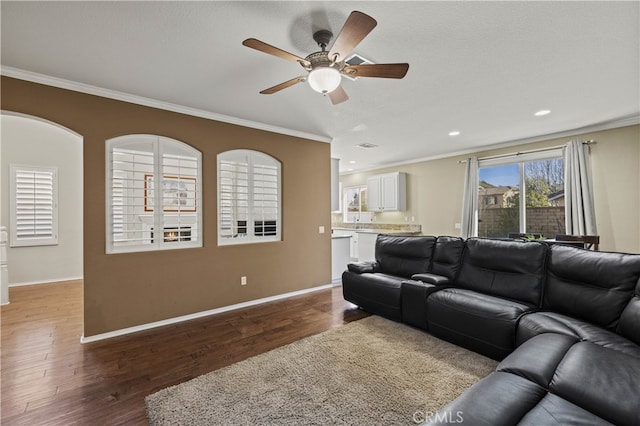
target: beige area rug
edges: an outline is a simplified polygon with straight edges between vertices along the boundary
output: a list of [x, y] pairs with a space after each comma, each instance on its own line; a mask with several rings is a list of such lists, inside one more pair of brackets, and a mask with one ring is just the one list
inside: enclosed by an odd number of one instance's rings
[[376, 316], [372, 316], [248, 359], [152, 394], [146, 398], [147, 410], [151, 425], [400, 425], [412, 425], [456, 397], [471, 385], [494, 370], [497, 362], [436, 338], [422, 331]]

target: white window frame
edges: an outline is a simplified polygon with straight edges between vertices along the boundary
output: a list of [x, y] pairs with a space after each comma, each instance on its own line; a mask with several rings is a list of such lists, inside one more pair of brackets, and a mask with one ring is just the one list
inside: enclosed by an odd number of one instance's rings
[[[58, 167], [20, 165], [10, 164], [10, 247], [17, 247], [58, 245]], [[48, 214], [38, 216], [35, 205], [43, 203], [45, 210], [51, 210]], [[37, 228], [48, 228], [50, 232], [38, 235]], [[39, 191], [36, 187], [39, 178], [35, 174], [40, 176], [40, 185], [44, 185]], [[25, 229], [27, 219], [33, 221], [32, 226]], [[28, 181], [30, 173], [34, 175], [33, 181]], [[33, 186], [31, 190], [23, 185], [25, 184]], [[33, 210], [33, 213], [24, 212], [24, 209]], [[40, 202], [36, 201], [36, 197], [40, 198]], [[19, 173], [24, 176], [18, 178]], [[35, 224], [38, 219], [40, 224]], [[45, 182], [41, 181], [45, 177]], [[32, 199], [25, 198], [26, 196]]]
[[[217, 185], [218, 201], [217, 221], [218, 245], [221, 246], [243, 244], [276, 242], [282, 240], [282, 163], [275, 158], [265, 153], [258, 151], [243, 149], [222, 152], [217, 155]], [[246, 155], [248, 160], [247, 185], [248, 202], [246, 224], [246, 234], [228, 237], [224, 235], [222, 223], [223, 213], [223, 204], [222, 200], [223, 194], [229, 194], [223, 187], [222, 182], [223, 162], [229, 163], [233, 161], [228, 160], [229, 156], [233, 156]], [[276, 223], [275, 235], [255, 235], [255, 222], [257, 218], [253, 214], [255, 201], [254, 174], [257, 168], [265, 165], [258, 162], [263, 161], [269, 162], [268, 166], [276, 168], [277, 211], [275, 219]]]
[[[511, 156], [482, 159], [478, 159], [478, 175], [482, 168], [501, 166], [514, 164], [518, 164], [519, 168], [519, 187], [522, 188], [521, 193], [525, 194], [524, 186], [525, 180], [525, 176], [524, 163], [559, 158], [563, 158], [563, 148], [555, 148], [542, 151], [527, 153], [521, 153]], [[525, 196], [519, 196], [519, 232], [526, 233], [526, 200]], [[478, 215], [476, 215], [476, 222], [478, 219]]]
[[[202, 159], [201, 152], [185, 143], [174, 139], [155, 135], [136, 134], [117, 137], [106, 141], [106, 171], [105, 175], [106, 201], [105, 205], [106, 221], [106, 253], [111, 254], [203, 247], [202, 203]], [[190, 241], [165, 241], [165, 237], [154, 237], [152, 241], [138, 244], [122, 245], [117, 245], [115, 239], [117, 232], [123, 229], [123, 219], [119, 209], [114, 212], [113, 200], [122, 198], [123, 205], [126, 198], [120, 191], [114, 192], [114, 180], [122, 179], [117, 170], [113, 170], [114, 150], [118, 148], [126, 149], [137, 142], [151, 143], [153, 147], [151, 156], [153, 157], [152, 176], [167, 176], [163, 162], [166, 153], [172, 146], [189, 152], [190, 157], [195, 158], [197, 165], [195, 187], [195, 212], [184, 213], [178, 212], [167, 212], [162, 204], [163, 200], [161, 196], [153, 197], [153, 208], [140, 214], [138, 219], [152, 230], [163, 230], [160, 235], [164, 235], [165, 226], [170, 218], [189, 219], [194, 225]], [[115, 185], [119, 189], [121, 185]]]

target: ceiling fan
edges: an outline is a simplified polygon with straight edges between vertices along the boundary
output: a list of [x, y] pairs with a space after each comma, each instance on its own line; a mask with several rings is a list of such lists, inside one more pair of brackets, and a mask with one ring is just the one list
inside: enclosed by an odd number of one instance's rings
[[379, 64], [370, 64], [350, 65], [344, 61], [357, 45], [374, 29], [377, 24], [376, 20], [361, 12], [353, 11], [349, 16], [329, 51], [325, 50], [334, 34], [327, 30], [316, 31], [312, 36], [322, 50], [312, 53], [303, 58], [253, 38], [243, 40], [243, 45], [283, 59], [297, 62], [307, 71], [308, 75], [299, 76], [259, 92], [263, 94], [272, 94], [301, 82], [308, 81], [313, 90], [328, 96], [334, 105], [348, 100], [348, 96], [340, 84], [343, 75], [353, 77], [404, 78], [409, 68], [409, 63]]

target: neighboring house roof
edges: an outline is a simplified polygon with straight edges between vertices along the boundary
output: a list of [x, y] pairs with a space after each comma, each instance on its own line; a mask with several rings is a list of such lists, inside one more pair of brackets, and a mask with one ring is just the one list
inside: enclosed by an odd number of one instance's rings
[[499, 186], [497, 187], [483, 187], [479, 188], [479, 193], [482, 195], [502, 195], [509, 192], [518, 192], [519, 189], [517, 187], [505, 186]]
[[560, 190], [549, 194], [548, 199], [550, 201], [554, 201], [559, 200], [564, 198], [564, 190]]

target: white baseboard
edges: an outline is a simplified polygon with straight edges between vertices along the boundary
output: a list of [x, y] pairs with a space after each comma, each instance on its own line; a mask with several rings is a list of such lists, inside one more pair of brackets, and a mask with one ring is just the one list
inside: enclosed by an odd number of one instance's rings
[[16, 287], [34, 285], [47, 284], [63, 282], [68, 281], [74, 281], [83, 280], [82, 276], [78, 277], [60, 278], [45, 280], [32, 281], [13, 283], [9, 283], [8, 287]]
[[258, 299], [213, 309], [154, 322], [112, 331], [91, 336], [85, 337], [83, 334], [80, 339], [80, 343], [89, 343], [102, 340], [137, 332], [168, 325], [190, 320], [218, 314], [234, 310], [253, 306], [269, 302], [288, 298], [327, 289], [331, 289], [335, 284], [328, 284], [311, 288]]

